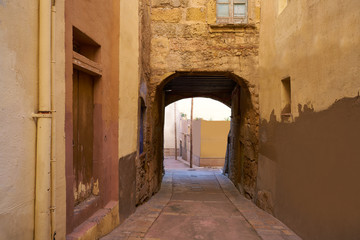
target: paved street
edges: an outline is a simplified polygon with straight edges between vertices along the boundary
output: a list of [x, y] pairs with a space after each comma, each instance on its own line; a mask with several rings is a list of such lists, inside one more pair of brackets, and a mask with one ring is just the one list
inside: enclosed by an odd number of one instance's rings
[[256, 207], [253, 203], [242, 196], [233, 185], [228, 178], [221, 174], [219, 169], [196, 168], [191, 170], [184, 162], [171, 159], [165, 159], [165, 165], [166, 173], [164, 177], [161, 190], [146, 203], [138, 208], [135, 213], [116, 229], [102, 239], [107, 240], [119, 239], [176, 240], [202, 239], [206, 240], [219, 239], [229, 240], [254, 239], [278, 240], [285, 239], [295, 240], [300, 238], [279, 221], [267, 213]]

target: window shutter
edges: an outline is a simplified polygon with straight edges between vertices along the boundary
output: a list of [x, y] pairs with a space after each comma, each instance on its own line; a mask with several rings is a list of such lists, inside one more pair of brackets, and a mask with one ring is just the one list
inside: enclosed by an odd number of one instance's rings
[[216, 4], [217, 22], [218, 23], [246, 23], [247, 21], [247, 0], [217, 0]]
[[245, 23], [247, 20], [247, 0], [233, 0], [234, 15], [232, 16], [234, 17], [233, 22], [236, 23]]
[[230, 1], [232, 0], [217, 0], [217, 17], [222, 18], [224, 17], [229, 18], [230, 16]]

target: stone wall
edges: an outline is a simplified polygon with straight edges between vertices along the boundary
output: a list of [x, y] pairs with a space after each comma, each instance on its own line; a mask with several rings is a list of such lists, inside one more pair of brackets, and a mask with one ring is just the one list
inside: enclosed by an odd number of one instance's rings
[[[171, 76], [176, 72], [196, 72], [200, 73], [223, 72], [231, 75], [233, 80], [241, 86], [246, 94], [247, 100], [250, 104], [247, 113], [251, 113], [243, 123], [241, 130], [244, 137], [249, 134], [257, 136], [258, 121], [257, 117], [258, 107], [258, 76], [257, 72], [258, 58], [260, 11], [260, 0], [250, 0], [248, 4], [248, 23], [238, 25], [216, 24], [216, 0], [157, 0], [150, 3], [144, 0], [142, 12], [143, 16], [150, 16], [150, 25], [143, 21], [142, 33], [146, 35], [146, 39], [142, 40], [143, 49], [150, 49], [149, 60], [150, 66], [146, 65], [149, 74], [144, 77], [146, 86], [140, 86], [140, 92], [146, 89], [147, 118], [146, 123], [147, 127], [146, 136], [146, 151], [145, 162], [139, 162], [139, 171], [145, 173], [138, 177], [138, 193], [144, 188], [148, 189], [147, 196], [143, 194], [138, 199], [145, 199], [158, 190], [163, 172], [162, 160], [163, 156], [163, 135], [162, 131], [163, 125], [163, 117], [165, 104], [162, 89], [167, 82], [171, 80]], [[248, 195], [253, 198], [255, 182], [247, 189], [252, 189]], [[252, 157], [256, 168], [256, 155], [249, 153]], [[257, 140], [252, 138], [254, 147], [256, 148]], [[240, 179], [234, 179], [235, 183], [240, 183]], [[255, 181], [256, 177], [252, 175], [251, 180]], [[237, 158], [232, 161], [243, 161]], [[239, 169], [230, 168], [235, 172]]]
[[232, 114], [230, 128], [228, 151], [229, 157], [229, 161], [225, 168], [228, 169], [228, 176], [239, 190], [243, 194], [248, 198], [253, 199], [256, 197], [256, 182], [258, 158], [258, 133], [259, 129], [258, 114], [252, 105], [249, 95], [250, 94], [245, 88], [237, 87], [232, 94]]
[[144, 144], [144, 152], [136, 158], [136, 204], [140, 204], [150, 196], [152, 196], [147, 193], [149, 192], [148, 173], [148, 164], [147, 160], [146, 153], [148, 147], [146, 143], [149, 135], [149, 124], [147, 120], [148, 104], [147, 100], [148, 86], [148, 82], [150, 78], [150, 52], [151, 32], [150, 9], [150, 0], [140, 0], [139, 3], [139, 9], [140, 31], [139, 38], [140, 36], [139, 59], [140, 59], [139, 70], [140, 81], [139, 86], [139, 96], [144, 105], [142, 110], [140, 105], [139, 108], [139, 112], [143, 111], [144, 123], [138, 123], [143, 125], [144, 130], [143, 134]]
[[215, 0], [172, 0], [160, 0], [151, 2], [151, 53], [150, 57], [151, 75], [150, 85], [157, 85], [166, 78], [166, 75], [175, 71], [228, 71], [235, 72], [241, 77], [255, 85], [254, 69], [257, 67], [258, 44], [258, 34], [260, 3], [254, 0], [249, 1], [249, 24], [237, 25], [222, 25], [216, 24], [216, 17]]
[[[175, 154], [175, 148], [164, 148], [164, 156], [169, 156], [167, 157], [173, 156], [174, 158]], [[179, 157], [179, 151], [180, 151], [178, 147], [177, 149], [177, 154]]]

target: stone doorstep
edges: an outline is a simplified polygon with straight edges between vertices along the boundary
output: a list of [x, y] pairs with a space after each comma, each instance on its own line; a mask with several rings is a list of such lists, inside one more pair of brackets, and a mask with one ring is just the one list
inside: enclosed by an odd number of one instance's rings
[[65, 238], [68, 240], [77, 240], [98, 239], [107, 234], [113, 230], [118, 226], [120, 222], [119, 215], [119, 201], [110, 201], [105, 207], [95, 212], [92, 216], [79, 226], [71, 233]]

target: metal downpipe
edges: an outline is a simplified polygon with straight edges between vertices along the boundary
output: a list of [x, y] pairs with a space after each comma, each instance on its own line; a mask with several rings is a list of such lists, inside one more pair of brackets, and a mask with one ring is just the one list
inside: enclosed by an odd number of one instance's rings
[[[52, 134], [51, 143], [51, 200], [51, 208], [50, 206], [51, 214], [51, 239], [55, 239], [56, 233], [56, 157], [55, 150], [56, 142], [55, 144], [56, 134], [56, 130], [55, 126], [56, 122], [56, 113], [54, 110], [52, 115], [51, 136]], [[55, 109], [54, 103], [55, 87], [55, 67], [56, 63], [55, 54], [55, 27], [56, 13], [55, 0], [52, 4], [51, 15], [51, 72], [51, 110]]]
[[39, 3], [39, 112], [33, 116], [38, 118], [37, 123], [36, 171], [35, 189], [35, 227], [34, 238], [37, 240], [46, 240], [51, 239], [51, 229], [50, 206], [51, 197], [50, 190], [51, 179], [50, 176], [51, 144], [51, 127], [52, 123], [51, 98], [51, 20], [51, 0], [40, 0]]

